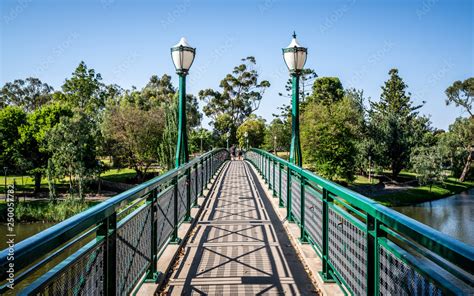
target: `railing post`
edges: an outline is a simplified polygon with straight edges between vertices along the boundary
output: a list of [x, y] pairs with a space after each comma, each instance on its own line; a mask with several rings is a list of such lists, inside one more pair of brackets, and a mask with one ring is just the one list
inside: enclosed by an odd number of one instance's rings
[[300, 224], [300, 237], [299, 239], [301, 243], [306, 243], [308, 242], [305, 228], [305, 194], [306, 178], [302, 175], [300, 173], [300, 215], [301, 219]]
[[192, 221], [191, 214], [191, 206], [192, 208], [191, 201], [191, 170], [189, 167], [186, 171], [186, 184], [185, 182], [186, 188], [186, 212], [184, 220], [185, 222], [189, 222]]
[[272, 189], [272, 185], [270, 181], [271, 179], [271, 175], [270, 171], [271, 161], [272, 161], [269, 155], [268, 158], [267, 167], [267, 171], [268, 179], [269, 189]]
[[283, 199], [282, 194], [282, 166], [279, 162], [278, 166], [279, 170], [279, 192], [278, 196], [279, 200], [279, 207], [284, 207]]
[[157, 256], [158, 258], [157, 249], [157, 222], [155, 218], [157, 214], [157, 207], [156, 205], [157, 201], [158, 191], [155, 187], [149, 195], [147, 199], [147, 204], [150, 204], [151, 208], [150, 209], [151, 217], [150, 222], [151, 220], [151, 255], [150, 266], [146, 278], [146, 282], [150, 282], [157, 283], [159, 273], [157, 271]]
[[195, 178], [194, 178], [195, 198], [192, 206], [195, 207], [199, 207], [198, 202], [199, 191], [198, 184], [198, 177], [199, 179], [198, 172], [198, 164], [197, 162], [194, 166], [194, 172]]
[[294, 219], [292, 213], [292, 205], [291, 201], [292, 199], [292, 195], [291, 188], [292, 190], [291, 183], [291, 170], [288, 166], [287, 169], [287, 212], [287, 217], [286, 217], [288, 222], [294, 222]]
[[179, 244], [181, 240], [178, 236], [178, 226], [179, 222], [178, 209], [178, 204], [179, 192], [178, 187], [179, 175], [178, 175], [174, 178], [173, 179], [172, 183], [173, 185], [174, 197], [173, 201], [174, 205], [173, 230], [170, 242], [172, 244]]
[[116, 233], [117, 219], [116, 212], [115, 212], [103, 220], [97, 231], [97, 238], [104, 238], [104, 247], [103, 284], [105, 295], [116, 295], [116, 287], [117, 283], [116, 276], [116, 264], [117, 260], [116, 247], [116, 239], [117, 231]]
[[199, 189], [199, 196], [201, 196], [203, 195], [204, 181], [204, 168], [203, 159], [201, 158], [199, 162], [199, 164], [201, 168], [200, 172], [200, 176], [199, 177], [201, 181], [200, 183], [201, 185]]
[[379, 276], [380, 278], [379, 269], [380, 259], [378, 239], [380, 237], [386, 236], [386, 233], [380, 229], [380, 222], [375, 218], [367, 214], [367, 295], [379, 295]]
[[272, 173], [273, 177], [272, 175], [273, 180], [272, 184], [273, 186], [273, 196], [276, 197], [276, 192], [275, 187], [276, 189], [275, 182], [275, 168], [276, 162], [275, 160], [273, 161], [272, 162], [273, 170], [272, 168], [273, 174]]
[[323, 230], [322, 241], [323, 246], [322, 247], [322, 264], [323, 262], [322, 270], [320, 273], [322, 278], [324, 282], [334, 282], [334, 280], [331, 269], [328, 263], [329, 259], [328, 257], [329, 251], [329, 240], [328, 236], [329, 230], [329, 208], [328, 203], [332, 202], [332, 198], [329, 196], [329, 192], [323, 187], [323, 201], [322, 226]]

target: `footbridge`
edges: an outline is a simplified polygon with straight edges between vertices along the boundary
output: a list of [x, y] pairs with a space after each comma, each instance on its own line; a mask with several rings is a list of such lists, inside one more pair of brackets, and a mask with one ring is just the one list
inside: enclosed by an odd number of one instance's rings
[[2, 251], [0, 261], [2, 279], [1, 294], [14, 295], [280, 295], [466, 295], [474, 294], [474, 247], [458, 241], [348, 189], [325, 179], [262, 150], [250, 149], [243, 160], [230, 160], [227, 150], [216, 149], [192, 160], [182, 166], [124, 192]]

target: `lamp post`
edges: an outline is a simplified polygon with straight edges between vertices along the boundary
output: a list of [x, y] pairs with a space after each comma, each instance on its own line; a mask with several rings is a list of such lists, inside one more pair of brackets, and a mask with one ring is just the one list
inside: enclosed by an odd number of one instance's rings
[[302, 159], [299, 129], [299, 79], [307, 58], [307, 48], [300, 46], [296, 39], [296, 34], [293, 32], [293, 38], [288, 47], [282, 49], [284, 60], [290, 72], [292, 79], [292, 133], [290, 153], [290, 162], [300, 166], [302, 165]]
[[171, 48], [171, 56], [179, 78], [179, 91], [178, 114], [178, 137], [175, 161], [175, 166], [177, 167], [189, 161], [188, 150], [186, 119], [186, 91], [185, 87], [186, 81], [186, 77], [195, 57], [195, 49], [190, 46], [184, 36], [175, 46]]
[[229, 130], [226, 134], [226, 140], [227, 150], [229, 150], [229, 144], [230, 132]]

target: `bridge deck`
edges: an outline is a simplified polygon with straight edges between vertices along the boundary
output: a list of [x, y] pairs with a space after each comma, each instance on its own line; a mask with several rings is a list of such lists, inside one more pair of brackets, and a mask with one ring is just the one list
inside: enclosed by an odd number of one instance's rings
[[166, 290], [173, 295], [245, 295], [266, 294], [307, 295], [314, 294], [314, 287], [292, 246], [281, 222], [251, 168], [243, 161], [229, 161], [223, 169], [221, 176], [206, 202], [202, 213], [196, 227], [184, 248], [184, 254], [178, 262], [169, 280]]

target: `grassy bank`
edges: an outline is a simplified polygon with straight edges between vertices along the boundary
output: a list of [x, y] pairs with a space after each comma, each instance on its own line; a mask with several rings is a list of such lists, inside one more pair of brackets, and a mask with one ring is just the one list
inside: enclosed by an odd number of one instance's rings
[[[92, 206], [96, 205], [100, 201], [88, 201], [82, 202], [78, 200], [67, 199], [54, 202], [40, 200], [26, 201], [22, 201], [15, 204], [15, 220], [18, 222], [35, 222], [39, 221], [48, 222], [59, 222], [64, 220], [87, 209]], [[4, 201], [0, 205], [1, 216], [2, 222], [5, 222], [6, 214], [6, 205]]]
[[456, 179], [450, 178], [442, 184], [432, 186], [430, 191], [430, 186], [422, 186], [401, 191], [382, 195], [371, 198], [387, 206], [395, 206], [408, 205], [431, 201], [450, 196], [467, 190], [470, 188], [474, 187], [474, 180], [460, 182]]

